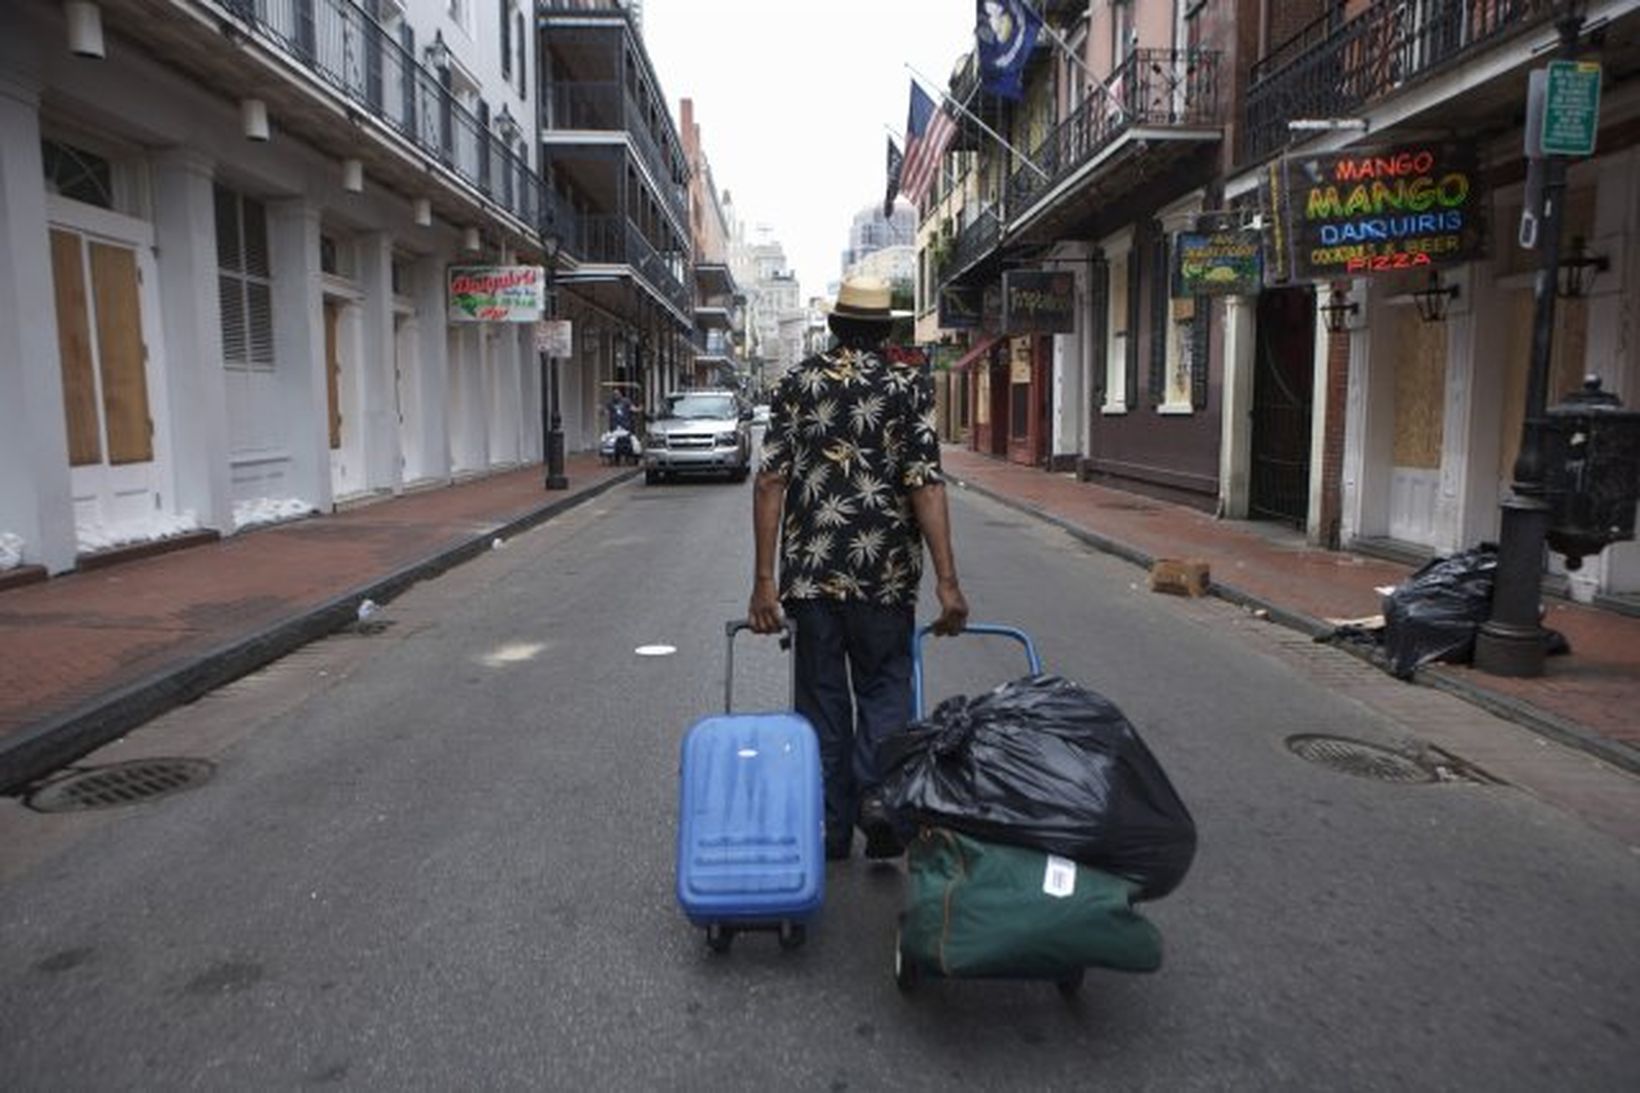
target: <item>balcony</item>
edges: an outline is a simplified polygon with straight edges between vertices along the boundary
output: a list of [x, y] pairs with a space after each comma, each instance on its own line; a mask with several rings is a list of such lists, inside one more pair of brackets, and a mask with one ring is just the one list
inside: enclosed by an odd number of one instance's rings
[[1377, 0], [1358, 15], [1344, 20], [1337, 8], [1313, 22], [1252, 67], [1245, 111], [1246, 142], [1239, 160], [1249, 165], [1280, 151], [1289, 141], [1288, 122], [1295, 119], [1327, 119], [1357, 116], [1362, 107], [1439, 72], [1450, 71], [1486, 46], [1548, 21], [1558, 5], [1552, 0], [1430, 0], [1413, 6], [1400, 0]]
[[578, 259], [581, 270], [563, 279], [573, 282], [583, 270], [589, 280], [605, 276], [595, 271], [585, 270], [589, 266], [626, 266], [648, 286], [655, 296], [666, 303], [681, 321], [693, 327], [693, 297], [674, 267], [681, 267], [682, 256], [667, 257], [660, 253], [626, 217], [618, 215], [602, 214], [581, 216], [574, 222], [573, 229], [563, 236], [566, 250]]
[[1023, 164], [1011, 173], [1007, 189], [1009, 230], [1015, 232], [1045, 208], [1044, 198], [1092, 179], [1107, 156], [1128, 138], [1131, 144], [1143, 139], [1161, 143], [1174, 138], [1217, 139], [1220, 55], [1217, 51], [1134, 49], [1106, 82], [1110, 95], [1092, 95], [1064, 119], [1029, 155], [1043, 175]]
[[[361, 114], [379, 123], [404, 150], [412, 150], [420, 162], [442, 166], [446, 175], [517, 221], [532, 235], [539, 230], [541, 180], [522, 158], [463, 105], [433, 70], [422, 66], [400, 42], [352, 0], [310, 0], [305, 4], [263, 0], [220, 0], [217, 6], [237, 20], [241, 28], [228, 35], [244, 34], [310, 76], [345, 104], [345, 118], [355, 123]], [[212, 33], [214, 50], [222, 53], [222, 40]], [[247, 86], [240, 59], [239, 87]], [[302, 111], [293, 108], [288, 117], [303, 117]], [[231, 63], [236, 51], [226, 51]]]
[[543, 114], [542, 140], [547, 144], [564, 143], [564, 133], [624, 133], [650, 175], [664, 204], [680, 227], [686, 223], [687, 202], [682, 157], [668, 157], [650, 130], [645, 114], [632, 94], [616, 81], [557, 82], [549, 87]]

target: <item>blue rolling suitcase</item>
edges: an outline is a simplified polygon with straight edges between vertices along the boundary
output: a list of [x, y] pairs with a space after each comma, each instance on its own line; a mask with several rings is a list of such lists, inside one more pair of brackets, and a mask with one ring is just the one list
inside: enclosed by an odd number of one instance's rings
[[[776, 930], [782, 947], [794, 948], [805, 941], [806, 927], [821, 906], [824, 890], [824, 806], [818, 740], [808, 721], [792, 712], [732, 714], [734, 638], [747, 622], [729, 621], [724, 714], [702, 718], [689, 729], [682, 744], [677, 862], [677, 897], [689, 922], [706, 930], [707, 943], [715, 952], [727, 951], [737, 931]], [[796, 632], [789, 620], [781, 644], [789, 648]]]

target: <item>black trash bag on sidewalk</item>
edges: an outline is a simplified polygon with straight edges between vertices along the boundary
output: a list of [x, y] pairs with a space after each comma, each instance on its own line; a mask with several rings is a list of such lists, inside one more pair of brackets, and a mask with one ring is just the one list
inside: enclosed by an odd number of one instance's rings
[[879, 752], [884, 802], [906, 819], [952, 828], [984, 839], [1036, 848], [1127, 878], [1139, 886], [1139, 899], [1157, 899], [1174, 889], [1186, 875], [1196, 850], [1194, 821], [1153, 755], [1118, 708], [1104, 697], [1060, 676], [1036, 675], [1008, 682], [979, 697], [956, 696], [941, 703], [928, 717], [884, 742]]
[[1490, 615], [1494, 576], [1498, 565], [1495, 545], [1484, 543], [1470, 550], [1429, 561], [1383, 598], [1384, 650], [1390, 671], [1399, 678], [1410, 679], [1418, 666], [1439, 660], [1465, 664], [1472, 660], [1476, 630]]

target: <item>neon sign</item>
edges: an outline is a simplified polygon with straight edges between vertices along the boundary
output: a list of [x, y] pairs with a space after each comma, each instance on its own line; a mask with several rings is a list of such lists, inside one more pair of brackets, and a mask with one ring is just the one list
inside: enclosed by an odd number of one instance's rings
[[1483, 255], [1485, 241], [1484, 202], [1472, 153], [1455, 145], [1437, 145], [1373, 151], [1358, 150], [1322, 155], [1284, 158], [1269, 165], [1264, 196], [1272, 216], [1270, 277], [1274, 282], [1356, 276], [1384, 271], [1459, 264]]

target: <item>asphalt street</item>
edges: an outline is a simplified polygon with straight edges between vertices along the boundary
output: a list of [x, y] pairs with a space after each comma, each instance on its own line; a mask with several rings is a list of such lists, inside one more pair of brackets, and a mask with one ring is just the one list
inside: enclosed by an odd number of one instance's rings
[[[1298, 760], [1283, 744], [1291, 734], [1323, 732], [1396, 746], [1418, 735], [1416, 702], [1392, 718], [1346, 691], [1375, 670], [1323, 646], [1301, 650], [1235, 606], [1148, 593], [1141, 572], [1030, 518], [969, 494], [953, 497], [958, 561], [976, 620], [1018, 623], [1035, 634], [1048, 667], [1108, 694], [1139, 728], [1197, 818], [1201, 842], [1194, 869], [1176, 894], [1147, 909], [1167, 942], [1163, 970], [1147, 977], [1093, 971], [1074, 1002], [1042, 983], [933, 981], [903, 996], [892, 981], [893, 921], [904, 887], [900, 867], [856, 859], [829, 868], [826, 907], [805, 948], [786, 953], [765, 934], [714, 956], [679, 914], [672, 889], [678, 744], [689, 724], [723, 704], [723, 621], [743, 614], [750, 580], [749, 487], [712, 482], [647, 487], [635, 480], [387, 604], [377, 634], [341, 633], [147, 726], [86, 762], [149, 754], [212, 758], [219, 772], [200, 788], [139, 806], [63, 817], [0, 803], [0, 1084], [10, 1090], [263, 1088], [685, 1090], [1204, 1089], [1629, 1089], [1640, 1070], [1640, 852], [1613, 831], [1514, 783], [1399, 784], [1354, 777]], [[1022, 671], [1015, 646], [963, 637], [930, 645], [931, 694], [979, 690]], [[737, 708], [776, 708], [785, 702], [786, 666], [771, 639], [741, 639]], [[1474, 710], [1474, 732], [1521, 732]]]

